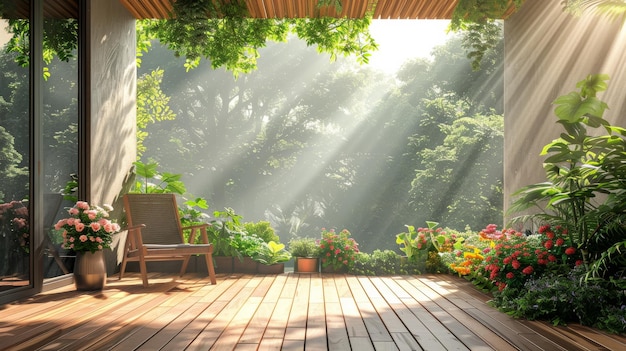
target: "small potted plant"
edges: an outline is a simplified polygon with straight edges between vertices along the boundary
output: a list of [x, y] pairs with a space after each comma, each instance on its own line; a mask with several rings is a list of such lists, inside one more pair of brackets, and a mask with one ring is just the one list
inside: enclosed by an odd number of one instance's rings
[[285, 249], [285, 245], [271, 240], [270, 242], [261, 244], [253, 258], [259, 265], [257, 268], [258, 273], [263, 274], [279, 274], [284, 272], [284, 262], [285, 262], [291, 259], [291, 254]]
[[289, 250], [295, 261], [294, 270], [299, 273], [314, 273], [319, 271], [319, 257], [318, 253], [319, 249], [317, 240], [312, 238], [304, 237], [302, 238], [295, 238], [289, 241]]
[[351, 270], [354, 265], [356, 259], [356, 255], [359, 253], [358, 244], [354, 239], [350, 237], [351, 234], [346, 228], [337, 233], [334, 229], [328, 230], [322, 227], [322, 237], [319, 243], [319, 255], [321, 260], [322, 272], [331, 273], [345, 273]]
[[257, 262], [253, 258], [258, 252], [265, 242], [260, 238], [254, 234], [250, 235], [244, 231], [231, 234], [230, 244], [237, 256], [234, 260], [233, 265], [233, 271], [236, 273], [256, 273], [258, 266]]

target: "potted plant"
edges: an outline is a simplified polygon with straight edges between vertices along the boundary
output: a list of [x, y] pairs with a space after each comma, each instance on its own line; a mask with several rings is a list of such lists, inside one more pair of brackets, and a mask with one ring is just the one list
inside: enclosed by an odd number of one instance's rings
[[338, 233], [333, 230], [335, 229], [327, 230], [323, 227], [322, 232], [322, 238], [319, 243], [319, 255], [321, 260], [322, 272], [333, 273], [345, 273], [352, 269], [355, 262], [357, 253], [359, 253], [358, 244], [354, 239], [350, 237], [351, 233], [346, 229], [344, 229]]
[[313, 273], [319, 271], [319, 257], [318, 253], [319, 249], [317, 240], [312, 238], [304, 237], [302, 238], [295, 238], [289, 241], [289, 251], [296, 261], [294, 266], [295, 272], [302, 273]]
[[265, 242], [260, 238], [254, 234], [250, 235], [244, 231], [236, 232], [231, 235], [230, 244], [234, 251], [237, 257], [233, 262], [233, 271], [237, 273], [257, 273], [257, 267], [258, 265], [256, 261], [252, 259], [258, 252]]
[[68, 210], [70, 217], [58, 221], [55, 225], [55, 230], [62, 230], [63, 247], [75, 251], [77, 255], [73, 273], [77, 290], [100, 290], [104, 287], [106, 280], [106, 269], [104, 260], [103, 249], [109, 248], [112, 241], [112, 235], [120, 231], [120, 226], [108, 219], [109, 212], [113, 210], [110, 206], [101, 207], [92, 205], [84, 201], [78, 201], [73, 207]]
[[260, 274], [279, 274], [284, 272], [284, 262], [285, 262], [291, 259], [291, 255], [289, 251], [285, 250], [285, 245], [274, 241], [271, 241], [267, 243], [263, 242], [254, 256], [253, 259], [260, 264], [257, 269]]

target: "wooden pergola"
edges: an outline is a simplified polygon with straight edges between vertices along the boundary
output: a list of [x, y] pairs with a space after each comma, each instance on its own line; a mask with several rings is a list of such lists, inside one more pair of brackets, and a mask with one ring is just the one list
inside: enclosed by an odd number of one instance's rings
[[[372, 13], [374, 19], [450, 19], [459, 0], [341, 0], [342, 8], [339, 14], [334, 6], [318, 7], [318, 0], [244, 0], [251, 18], [312, 18], [328, 16], [345, 18], [362, 18], [368, 13]], [[136, 19], [163, 19], [170, 18], [173, 0], [119, 0]], [[52, 18], [78, 18], [78, 0], [50, 0], [45, 2], [44, 7], [45, 16]], [[22, 18], [28, 18], [29, 2], [24, 0], [14, 2], [15, 7], [10, 11]], [[514, 8], [512, 5], [505, 17], [511, 14]]]

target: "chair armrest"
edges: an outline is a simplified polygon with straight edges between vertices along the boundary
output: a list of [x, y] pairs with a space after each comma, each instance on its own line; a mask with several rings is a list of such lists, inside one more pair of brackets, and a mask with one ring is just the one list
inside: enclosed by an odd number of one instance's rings
[[211, 224], [203, 223], [201, 224], [193, 225], [180, 228], [183, 230], [189, 230], [190, 228], [191, 232], [188, 241], [189, 244], [193, 244], [195, 242], [195, 238], [199, 229], [200, 233], [200, 237], [203, 243], [205, 244], [209, 244], [207, 232], [206, 228]]
[[199, 224], [187, 226], [181, 228], [182, 230], [193, 229], [198, 229], [205, 228], [209, 226], [209, 224], [205, 223], [201, 223], [203, 224]]

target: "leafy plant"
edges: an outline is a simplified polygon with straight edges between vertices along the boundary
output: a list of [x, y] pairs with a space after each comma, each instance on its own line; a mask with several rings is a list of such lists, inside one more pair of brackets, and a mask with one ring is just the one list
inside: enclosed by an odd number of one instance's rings
[[396, 235], [396, 244], [400, 245], [400, 251], [404, 252], [407, 258], [407, 260], [413, 262], [417, 260], [420, 252], [426, 252], [429, 247], [429, 239], [426, 234], [422, 231], [418, 233], [413, 225], [404, 225], [408, 230], [407, 232], [403, 232]]
[[272, 265], [278, 263], [284, 262], [290, 260], [292, 255], [286, 250], [284, 244], [273, 241], [263, 242], [252, 257], [256, 261], [262, 264], [268, 265]]
[[186, 193], [186, 188], [184, 184], [181, 180], [182, 175], [165, 172], [161, 172], [157, 171], [158, 163], [154, 162], [144, 163], [139, 161], [133, 162], [134, 168], [134, 174], [140, 178], [136, 180], [134, 187], [130, 192], [141, 193], [172, 193], [182, 195]]
[[[583, 261], [587, 266], [600, 259], [602, 264], [594, 265], [594, 276], [606, 276], [610, 274], [624, 275], [624, 265], [620, 264], [626, 261], [626, 252], [622, 250], [626, 236], [626, 157], [626, 129], [611, 125], [601, 117], [607, 108], [607, 104], [597, 98], [597, 93], [606, 90], [608, 75], [591, 75], [576, 84], [579, 90], [560, 97], [555, 100], [557, 121], [565, 130], [560, 137], [544, 147], [541, 155], [547, 156], [543, 163], [548, 181], [527, 186], [514, 193], [517, 198], [509, 210], [510, 214], [532, 209], [539, 210], [539, 213], [516, 217], [512, 221], [523, 222], [529, 221], [559, 225], [566, 229], [570, 240], [581, 253]], [[587, 128], [604, 128], [607, 134], [588, 133]], [[607, 255], [610, 250], [613, 254]]]
[[234, 248], [231, 244], [231, 238], [237, 233], [241, 233], [243, 229], [241, 223], [242, 217], [236, 213], [232, 208], [226, 208], [222, 211], [214, 211], [213, 214], [214, 218], [210, 223], [211, 225], [208, 229], [209, 242], [214, 245], [214, 256], [233, 256], [237, 254]]
[[[600, 327], [611, 332], [622, 333], [626, 330], [624, 307], [626, 303], [626, 296], [623, 290], [615, 289], [602, 284], [584, 282], [585, 269], [582, 265], [564, 274], [560, 272], [551, 272], [531, 279], [518, 289], [508, 289], [494, 294], [494, 298], [491, 303], [508, 314], [517, 318], [550, 320], [553, 324], [558, 325], [574, 322], [589, 326]], [[588, 303], [593, 300], [593, 304]]]
[[248, 222], [244, 223], [244, 231], [250, 234], [255, 235], [267, 243], [267, 242], [274, 241], [278, 242], [280, 240], [279, 236], [275, 234], [275, 230], [272, 227], [270, 222], [266, 221], [260, 221], [258, 222]]
[[319, 256], [318, 249], [318, 244], [316, 239], [305, 237], [301, 238], [294, 238], [289, 241], [289, 250], [293, 257], [306, 257], [311, 258]]
[[415, 262], [404, 261], [401, 256], [392, 250], [374, 250], [371, 254], [360, 252], [356, 255], [356, 259], [354, 265], [349, 272], [360, 275], [367, 275], [371, 276], [376, 275], [415, 274], [421, 274], [422, 272]]
[[243, 231], [241, 232], [235, 232], [231, 234], [230, 239], [230, 245], [239, 259], [241, 260], [245, 257], [254, 257], [257, 253], [260, 248], [265, 242], [260, 238], [254, 234], [250, 235]]

